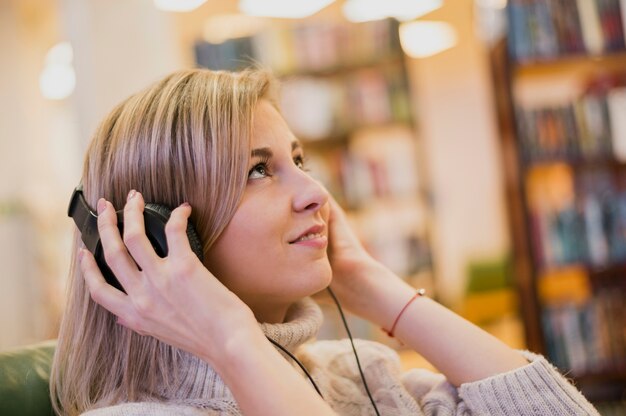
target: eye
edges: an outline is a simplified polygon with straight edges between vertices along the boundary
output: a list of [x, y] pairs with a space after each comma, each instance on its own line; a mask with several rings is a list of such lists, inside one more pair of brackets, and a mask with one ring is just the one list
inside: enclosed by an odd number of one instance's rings
[[252, 169], [251, 168], [248, 174], [248, 179], [258, 179], [270, 176], [268, 170], [267, 163], [265, 162], [259, 162], [261, 163], [257, 163]]
[[304, 171], [308, 171], [308, 169], [306, 169], [305, 158], [301, 155], [299, 155], [294, 157], [294, 164], [300, 169]]

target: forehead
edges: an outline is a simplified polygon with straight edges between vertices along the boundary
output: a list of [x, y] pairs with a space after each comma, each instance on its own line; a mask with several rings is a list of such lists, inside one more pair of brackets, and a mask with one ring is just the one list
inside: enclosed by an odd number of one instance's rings
[[260, 100], [255, 111], [254, 124], [252, 138], [252, 148], [264, 147], [287, 146], [290, 150], [293, 142], [298, 141], [289, 128], [284, 119], [273, 105], [266, 100]]

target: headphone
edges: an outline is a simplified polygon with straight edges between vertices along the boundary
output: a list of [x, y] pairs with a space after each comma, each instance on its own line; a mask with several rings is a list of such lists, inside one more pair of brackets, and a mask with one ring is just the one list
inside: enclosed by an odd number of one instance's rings
[[[80, 231], [82, 240], [86, 247], [94, 256], [102, 274], [107, 282], [121, 291], [125, 292], [120, 283], [106, 263], [97, 225], [97, 215], [88, 205], [83, 194], [82, 183], [73, 191], [68, 208], [68, 216], [72, 218]], [[162, 204], [146, 203], [144, 209], [144, 218], [145, 232], [155, 251], [161, 257], [165, 257], [168, 252], [167, 241], [165, 233], [165, 226], [171, 214], [171, 210]], [[361, 378], [368, 396], [377, 416], [381, 415], [372, 397], [361, 366], [354, 343], [343, 312], [338, 300], [330, 288], [328, 287], [329, 292], [337, 307], [351, 344]], [[186, 231], [192, 250], [202, 262], [203, 258], [202, 245], [198, 234], [189, 220]], [[269, 341], [295, 361], [305, 374], [317, 392], [323, 399], [323, 395], [310, 374], [301, 362], [290, 352], [270, 337], [266, 336]], [[116, 211], [118, 228], [121, 235], [123, 232], [123, 211]]]
[[[93, 255], [106, 281], [121, 291], [125, 291], [106, 262], [97, 225], [97, 214], [91, 209], [84, 198], [82, 184], [73, 190], [68, 209], [68, 216], [72, 218], [80, 231], [82, 240], [86, 247]], [[146, 203], [143, 214], [144, 220], [145, 232], [155, 251], [162, 258], [167, 256], [168, 249], [165, 231], [165, 226], [171, 214], [171, 210], [162, 204]], [[203, 261], [203, 251], [200, 239], [193, 225], [188, 222], [186, 231], [192, 251], [196, 254], [199, 259]], [[121, 235], [123, 232], [123, 211], [116, 211], [118, 228]]]

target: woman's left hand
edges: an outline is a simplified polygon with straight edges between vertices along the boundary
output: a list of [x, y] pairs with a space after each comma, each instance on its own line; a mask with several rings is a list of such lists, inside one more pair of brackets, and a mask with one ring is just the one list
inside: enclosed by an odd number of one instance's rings
[[349, 224], [345, 213], [336, 201], [331, 197], [329, 201], [330, 206], [329, 229], [329, 248], [328, 253], [333, 275], [331, 287], [343, 305], [352, 312], [364, 318], [372, 320], [375, 312], [378, 296], [380, 296], [382, 287], [397, 284], [404, 285], [403, 281], [370, 255], [363, 246]]

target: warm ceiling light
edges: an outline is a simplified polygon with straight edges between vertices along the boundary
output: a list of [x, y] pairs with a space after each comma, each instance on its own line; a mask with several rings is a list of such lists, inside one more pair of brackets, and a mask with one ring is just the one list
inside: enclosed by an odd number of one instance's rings
[[73, 60], [73, 48], [69, 42], [60, 42], [51, 48], [46, 55], [45, 61], [47, 65], [71, 65]]
[[476, 3], [478, 7], [483, 8], [490, 9], [501, 10], [505, 9], [507, 4], [507, 0], [477, 0]]
[[173, 12], [188, 12], [193, 10], [201, 6], [207, 0], [154, 0], [154, 3], [157, 8], [161, 10]]
[[457, 43], [457, 38], [456, 33], [453, 27], [447, 23], [434, 21], [415, 21], [417, 22], [403, 23], [400, 25], [399, 32], [402, 49], [409, 56], [415, 58], [424, 58], [434, 55], [452, 47]]
[[353, 22], [360, 22], [384, 19], [392, 17], [402, 21], [412, 20], [431, 12], [442, 6], [442, 0], [347, 0], [343, 6], [343, 11], [346, 18]]
[[266, 19], [254, 16], [250, 16], [242, 14], [223, 14], [210, 17], [206, 20], [203, 26], [203, 38], [208, 42], [216, 44], [229, 39], [245, 37], [251, 36], [257, 33], [265, 27]]
[[73, 59], [73, 50], [71, 46], [68, 42], [62, 42], [52, 47], [48, 52], [45, 59], [45, 66], [40, 76], [39, 81], [40, 90], [42, 94], [46, 99], [59, 100], [66, 98], [71, 95], [74, 90], [76, 82], [75, 73], [72, 63]]
[[283, 18], [303, 18], [314, 14], [325, 7], [334, 2], [334, 0], [263, 0], [239, 0], [239, 7], [240, 11], [249, 15], [256, 16]]

